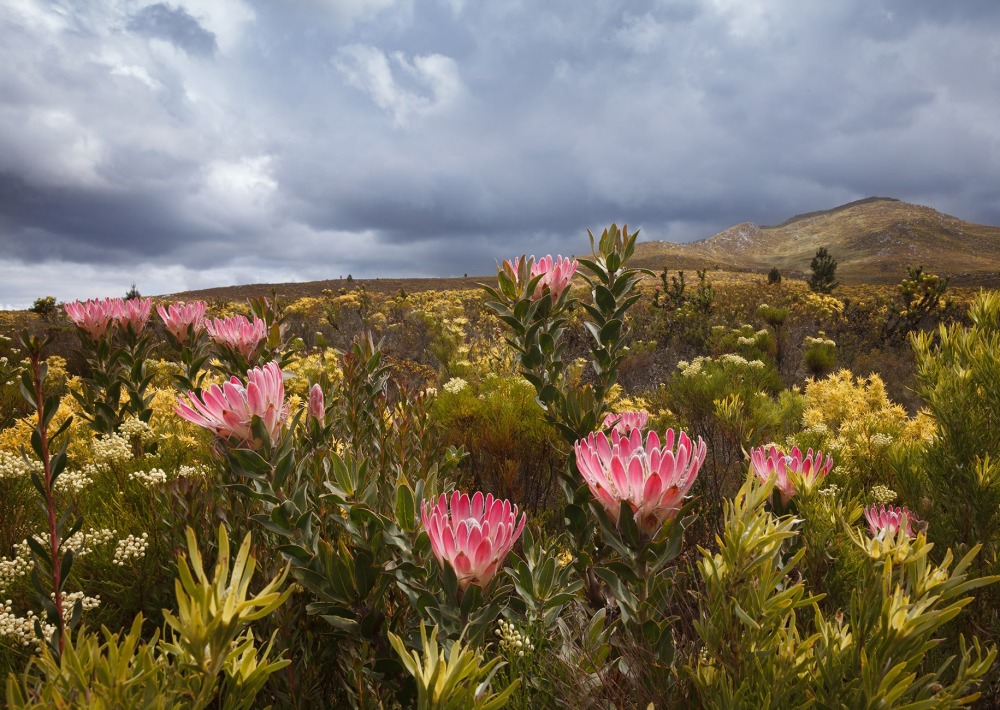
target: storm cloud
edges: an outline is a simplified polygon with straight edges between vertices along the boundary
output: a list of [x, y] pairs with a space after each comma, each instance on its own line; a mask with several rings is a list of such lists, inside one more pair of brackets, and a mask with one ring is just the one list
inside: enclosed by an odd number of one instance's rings
[[134, 280], [145, 294], [235, 283], [354, 277], [487, 274], [499, 258], [522, 253], [581, 253], [587, 249], [586, 230], [626, 221], [649, 239], [698, 240], [740, 221], [776, 224], [793, 215], [879, 194], [924, 204], [968, 220], [1000, 225], [1000, 137], [1000, 4], [989, 0], [959, 3], [895, 0], [846, 0], [836, 3], [736, 0], [489, 2], [454, 0], [191, 0], [179, 2], [18, 0], [0, 12], [0, 304], [23, 306], [45, 293], [64, 299], [122, 294]]

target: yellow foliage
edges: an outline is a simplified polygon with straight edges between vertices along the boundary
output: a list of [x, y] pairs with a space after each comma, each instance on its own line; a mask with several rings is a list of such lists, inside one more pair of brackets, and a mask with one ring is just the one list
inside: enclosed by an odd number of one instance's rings
[[888, 397], [884, 383], [878, 375], [855, 378], [851, 372], [845, 369], [820, 380], [810, 380], [805, 389], [805, 404], [803, 414], [804, 434], [818, 436], [824, 451], [834, 457], [838, 472], [857, 479], [866, 486], [881, 482], [887, 471], [887, 456], [891, 447], [921, 445], [934, 433], [934, 423], [924, 411], [909, 419], [904, 408]]

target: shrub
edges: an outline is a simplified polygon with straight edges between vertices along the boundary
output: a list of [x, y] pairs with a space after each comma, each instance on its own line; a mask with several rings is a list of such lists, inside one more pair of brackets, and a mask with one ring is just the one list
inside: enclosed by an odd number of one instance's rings
[[830, 255], [825, 247], [821, 247], [816, 253], [810, 264], [811, 274], [809, 281], [809, 286], [812, 291], [825, 294], [831, 293], [838, 284], [835, 279], [837, 261]]
[[768, 276], [768, 284], [775, 285], [781, 283], [782, 279], [781, 273], [776, 266], [769, 271]]
[[29, 310], [37, 314], [47, 321], [58, 312], [55, 296], [44, 296], [35, 300], [32, 306]]

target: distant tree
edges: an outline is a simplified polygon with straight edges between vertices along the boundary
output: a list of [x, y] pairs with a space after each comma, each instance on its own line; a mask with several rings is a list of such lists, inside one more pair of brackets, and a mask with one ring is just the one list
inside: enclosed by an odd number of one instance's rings
[[130, 288], [125, 295], [125, 300], [131, 300], [141, 298], [141, 295], [137, 287], [135, 282], [133, 282]]
[[782, 279], [781, 273], [777, 267], [773, 267], [768, 274], [768, 283], [773, 285], [774, 284], [780, 284]]
[[830, 255], [825, 247], [820, 247], [810, 264], [812, 273], [808, 283], [812, 292], [830, 294], [838, 285], [835, 276], [837, 265], [837, 261]]
[[57, 309], [56, 304], [56, 300], [54, 296], [45, 296], [35, 300], [33, 305], [29, 310], [39, 315], [46, 321], [54, 315]]
[[348, 274], [346, 281], [349, 283], [353, 283], [354, 280], [352, 275], [350, 274]]

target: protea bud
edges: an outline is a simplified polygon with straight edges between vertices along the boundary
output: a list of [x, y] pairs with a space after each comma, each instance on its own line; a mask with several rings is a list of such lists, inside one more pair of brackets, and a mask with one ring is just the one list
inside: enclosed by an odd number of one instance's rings
[[218, 344], [240, 354], [245, 358], [249, 358], [256, 348], [266, 337], [266, 324], [260, 318], [254, 317], [252, 322], [242, 315], [238, 315], [227, 318], [216, 319], [206, 322], [206, 328], [211, 338]]
[[320, 427], [325, 426], [325, 403], [324, 394], [321, 386], [317, 383], [312, 386], [309, 394], [308, 415], [317, 421]]
[[918, 519], [905, 507], [884, 506], [878, 507], [874, 504], [865, 508], [865, 517], [869, 525], [869, 529], [872, 535], [877, 537], [885, 533], [890, 537], [895, 537], [900, 527], [904, 529], [906, 536], [911, 538], [915, 536], [913, 524]]
[[116, 321], [121, 305], [121, 299], [106, 299], [90, 299], [85, 302], [77, 301], [65, 304], [64, 308], [67, 315], [76, 326], [87, 333], [92, 340], [97, 341], [104, 337], [109, 327]]

